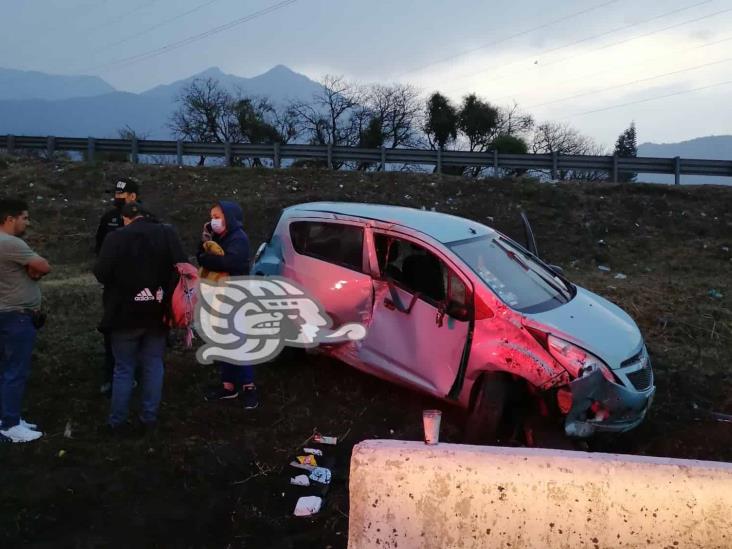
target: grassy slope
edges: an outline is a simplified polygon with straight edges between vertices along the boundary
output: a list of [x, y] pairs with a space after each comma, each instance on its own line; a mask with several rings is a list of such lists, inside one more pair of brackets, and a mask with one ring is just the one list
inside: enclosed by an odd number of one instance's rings
[[[728, 359], [732, 354], [732, 286], [732, 188], [593, 184], [540, 185], [530, 182], [469, 180], [400, 173], [373, 174], [107, 165], [0, 161], [0, 191], [28, 197], [34, 226], [28, 240], [55, 265], [55, 271], [42, 285], [50, 322], [39, 339], [27, 401], [29, 418], [38, 420], [49, 434], [42, 442], [24, 447], [0, 448], [0, 540], [87, 545], [144, 543], [148, 545], [271, 544], [273, 527], [281, 546], [344, 546], [347, 529], [347, 469], [350, 444], [371, 436], [420, 439], [419, 410], [426, 404], [423, 398], [317, 357], [282, 358], [258, 371], [263, 407], [252, 415], [235, 406], [206, 406], [199, 392], [216, 373], [197, 365], [192, 354], [176, 351], [169, 358], [160, 436], [154, 440], [110, 441], [95, 434], [104, 417], [109, 403], [96, 395], [102, 344], [95, 328], [99, 313], [100, 288], [90, 275], [92, 236], [110, 196], [104, 192], [121, 175], [133, 175], [143, 181], [145, 203], [163, 219], [176, 224], [191, 254], [211, 202], [218, 198], [237, 199], [244, 207], [245, 223], [255, 249], [270, 229], [281, 207], [310, 200], [368, 201], [432, 208], [485, 222], [522, 241], [519, 211], [528, 211], [543, 257], [564, 267], [571, 279], [619, 304], [635, 318], [646, 337], [656, 370], [658, 393], [651, 415], [639, 429], [623, 437], [597, 441], [592, 449], [732, 461], [730, 424], [699, 421], [692, 405], [732, 414]], [[286, 463], [314, 428], [347, 437], [337, 450], [340, 464], [325, 510], [317, 519], [296, 522], [289, 518], [293, 504]], [[446, 418], [445, 439], [459, 441], [459, 414]], [[724, 294], [721, 300], [707, 296], [711, 288]], [[598, 263], [612, 267], [610, 275], [598, 271]], [[74, 437], [62, 437], [68, 423]], [[627, 274], [627, 280], [614, 279], [616, 272]]]

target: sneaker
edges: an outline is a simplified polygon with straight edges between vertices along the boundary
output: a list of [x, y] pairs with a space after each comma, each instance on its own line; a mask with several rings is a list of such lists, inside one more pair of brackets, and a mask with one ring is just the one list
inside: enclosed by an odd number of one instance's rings
[[10, 439], [14, 443], [20, 443], [33, 441], [41, 437], [42, 433], [31, 430], [19, 424], [6, 430], [0, 431], [0, 434]]
[[252, 386], [250, 387], [244, 387], [243, 389], [242, 398], [244, 402], [244, 408], [247, 410], [256, 409], [258, 406], [258, 399], [256, 386]]
[[235, 390], [229, 390], [221, 385], [215, 387], [211, 389], [206, 393], [205, 398], [208, 401], [223, 400], [230, 399], [234, 399], [238, 397], [239, 393]]
[[20, 418], [20, 420], [19, 424], [27, 429], [36, 431], [38, 426], [37, 424], [27, 422], [22, 418]]

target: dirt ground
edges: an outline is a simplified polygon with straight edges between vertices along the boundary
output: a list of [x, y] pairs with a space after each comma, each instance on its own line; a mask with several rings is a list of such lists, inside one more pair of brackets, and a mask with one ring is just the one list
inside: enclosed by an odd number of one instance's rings
[[[96, 327], [100, 312], [101, 289], [91, 275], [93, 234], [111, 196], [105, 193], [121, 175], [133, 175], [143, 182], [143, 201], [162, 219], [175, 224], [192, 254], [212, 200], [228, 198], [240, 201], [254, 249], [270, 231], [282, 206], [322, 199], [396, 204], [453, 213], [488, 224], [523, 242], [519, 213], [524, 209], [531, 219], [542, 257], [563, 267], [572, 280], [616, 302], [634, 317], [647, 340], [656, 376], [657, 394], [648, 418], [639, 428], [625, 435], [592, 439], [589, 450], [711, 460], [732, 461], [732, 424], [716, 420], [709, 412], [732, 414], [732, 311], [732, 187], [583, 183], [540, 184], [530, 180], [475, 180], [403, 173], [368, 174], [297, 170], [153, 167], [111, 163], [95, 165], [8, 159], [0, 157], [0, 193], [19, 194], [30, 200], [33, 228], [27, 240], [56, 267], [41, 285], [49, 318], [36, 347], [25, 416], [41, 425], [47, 436], [31, 445], [0, 445], [0, 547], [346, 547], [348, 526], [348, 467], [352, 445], [367, 438], [421, 439], [421, 409], [440, 405], [445, 412], [442, 440], [461, 442], [463, 415], [447, 406], [360, 373], [340, 363], [297, 352], [282, 355], [273, 363], [256, 367], [262, 406], [247, 413], [240, 403], [204, 403], [201, 392], [217, 378], [211, 367], [198, 365], [193, 352], [175, 348], [168, 354], [160, 430], [155, 436], [117, 440], [97, 434], [110, 405], [98, 392], [103, 349]], [[340, 437], [338, 446], [326, 449], [334, 474], [322, 511], [314, 518], [292, 517], [297, 491], [288, 481], [298, 471], [288, 465], [314, 430]]]

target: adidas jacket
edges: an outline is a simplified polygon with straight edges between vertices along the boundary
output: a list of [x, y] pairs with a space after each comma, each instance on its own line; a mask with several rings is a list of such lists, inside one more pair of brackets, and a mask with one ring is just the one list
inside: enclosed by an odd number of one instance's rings
[[109, 234], [105, 239], [94, 268], [94, 273], [98, 281], [104, 285], [103, 305], [104, 313], [99, 327], [102, 331], [118, 329], [149, 328], [164, 327], [163, 318], [174, 283], [174, 264], [187, 260], [180, 241], [173, 228], [150, 219], [141, 218], [128, 225]]

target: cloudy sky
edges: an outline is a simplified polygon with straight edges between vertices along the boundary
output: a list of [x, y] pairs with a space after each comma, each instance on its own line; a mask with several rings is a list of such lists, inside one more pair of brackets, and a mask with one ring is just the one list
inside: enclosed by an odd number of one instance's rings
[[458, 101], [465, 93], [474, 92], [495, 104], [506, 105], [515, 101], [538, 120], [565, 121], [609, 147], [631, 121], [637, 122], [639, 141], [672, 142], [704, 135], [732, 134], [732, 0], [497, 0], [491, 1], [375, 0], [147, 0], [4, 0], [0, 29], [0, 67], [57, 73], [98, 75], [118, 89], [136, 92], [192, 75], [214, 65], [239, 76], [255, 76], [280, 63], [317, 80], [326, 73], [343, 75], [359, 82], [410, 82], [425, 92], [440, 91]]

